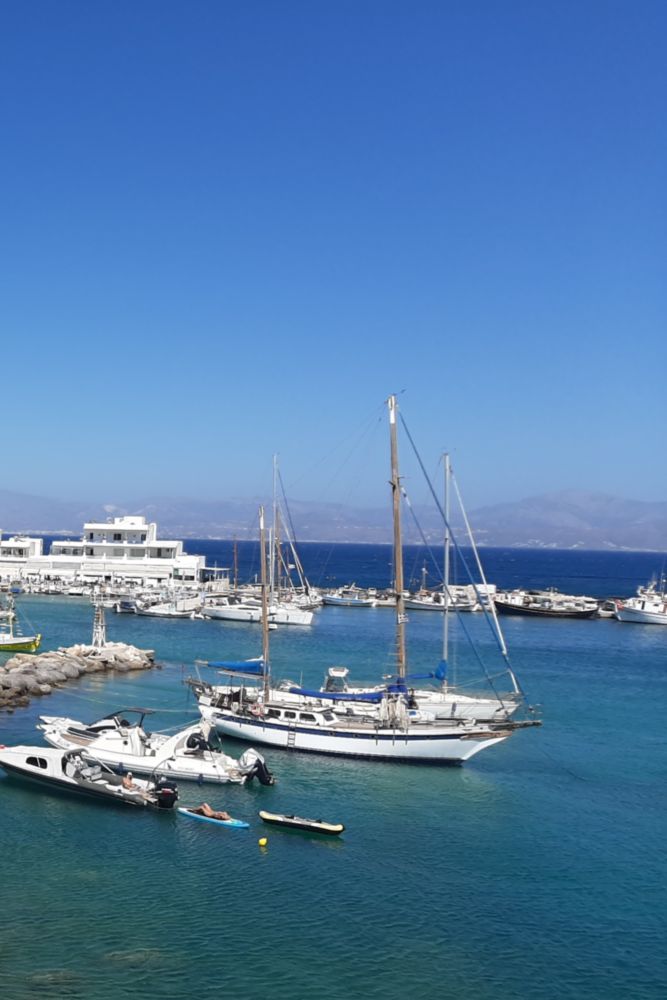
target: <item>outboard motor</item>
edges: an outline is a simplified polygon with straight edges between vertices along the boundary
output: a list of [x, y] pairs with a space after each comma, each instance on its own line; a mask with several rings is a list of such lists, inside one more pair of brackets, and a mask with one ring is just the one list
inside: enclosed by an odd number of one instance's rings
[[244, 753], [239, 759], [239, 766], [247, 774], [247, 782], [250, 783], [256, 776], [261, 785], [268, 786], [275, 784], [275, 778], [269, 770], [263, 757], [255, 750], [251, 748]]
[[162, 778], [158, 782], [155, 789], [158, 808], [165, 809], [173, 808], [178, 798], [178, 792], [176, 784], [170, 779], [166, 778]]

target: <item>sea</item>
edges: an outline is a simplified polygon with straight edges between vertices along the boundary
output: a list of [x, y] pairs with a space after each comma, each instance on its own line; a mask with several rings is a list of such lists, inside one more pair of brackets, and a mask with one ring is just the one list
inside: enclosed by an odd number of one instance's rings
[[[0, 778], [1, 879], [0, 995], [8, 1000], [227, 997], [257, 1000], [452, 998], [458, 1000], [660, 1000], [667, 994], [666, 772], [667, 628], [597, 620], [503, 619], [513, 668], [543, 723], [479, 754], [461, 768], [341, 760], [277, 750], [262, 750], [277, 779], [275, 786], [223, 787], [180, 784], [183, 804], [207, 802], [251, 823], [248, 830], [222, 829], [169, 813], [141, 813], [31, 789], [14, 779]], [[152, 707], [151, 728], [165, 730], [195, 721], [196, 705], [184, 681], [206, 660], [258, 656], [262, 639], [257, 626], [213, 621], [155, 619], [107, 613], [107, 638], [153, 649], [162, 668], [136, 674], [89, 676], [0, 718], [0, 743], [42, 743], [35, 726], [43, 712], [91, 721], [121, 707]], [[309, 628], [282, 628], [270, 634], [273, 673], [318, 685], [330, 665], [346, 665], [358, 681], [375, 681], [392, 668], [394, 649], [392, 610], [325, 607]], [[487, 578], [501, 587], [544, 586], [601, 597], [626, 595], [662, 571], [661, 554], [512, 549], [482, 551]], [[310, 544], [299, 550], [312, 584], [389, 585], [391, 550], [383, 546]], [[20, 595], [19, 613], [43, 634], [43, 650], [91, 639], [92, 606], [81, 598]], [[483, 615], [466, 615], [453, 622], [452, 668], [464, 685], [478, 662], [472, 648], [494, 656], [494, 641]], [[417, 669], [437, 662], [441, 654], [441, 616], [416, 611], [408, 622], [408, 657]], [[329, 839], [266, 827], [256, 815], [261, 808], [345, 823], [344, 835]], [[232, 566], [232, 543], [187, 543], [219, 567]], [[430, 583], [438, 576], [427, 552], [406, 552], [406, 575], [419, 580], [426, 564]], [[239, 576], [248, 579], [257, 571], [256, 546], [238, 545]], [[226, 751], [237, 755], [245, 744], [229, 740]]]

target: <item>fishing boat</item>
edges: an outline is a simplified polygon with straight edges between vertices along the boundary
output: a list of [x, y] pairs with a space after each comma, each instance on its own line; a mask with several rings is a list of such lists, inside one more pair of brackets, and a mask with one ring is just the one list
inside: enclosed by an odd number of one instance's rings
[[6, 599], [0, 615], [0, 652], [34, 652], [39, 648], [41, 641], [41, 634], [22, 634], [21, 625], [17, 618], [17, 614], [13, 595], [9, 594]]
[[[300, 699], [297, 703], [271, 684], [268, 631], [264, 513], [260, 507], [260, 529], [263, 625], [262, 658], [255, 661], [216, 663], [217, 668], [244, 679], [242, 684], [224, 691], [202, 689], [197, 694], [201, 714], [220, 734], [293, 750], [377, 759], [461, 763], [482, 750], [505, 740], [519, 727], [534, 725], [536, 721], [515, 722], [506, 718], [499, 722], [481, 723], [474, 719], [460, 717], [437, 719], [433, 714], [410, 705], [406, 664], [405, 631], [406, 616], [403, 603], [403, 576], [396, 418], [396, 399], [392, 396], [389, 400], [392, 504], [394, 525], [394, 591], [397, 595], [396, 614], [397, 673], [395, 679], [378, 690], [351, 695], [323, 697], [322, 692], [302, 690], [294, 695]], [[368, 710], [343, 715], [334, 713], [329, 705], [336, 700], [363, 704]]]
[[114, 712], [89, 724], [66, 717], [41, 716], [39, 728], [48, 744], [63, 750], [83, 748], [114, 771], [176, 779], [180, 781], [245, 784], [257, 778], [260, 784], [271, 785], [274, 779], [263, 757], [251, 747], [236, 759], [215, 748], [211, 739], [211, 727], [201, 721], [172, 734], [148, 733], [144, 728], [144, 719], [153, 712], [148, 709], [132, 708]]
[[276, 814], [265, 811], [259, 811], [258, 815], [265, 823], [278, 826], [287, 829], [327, 835], [341, 835], [346, 827], [341, 823], [330, 823], [320, 819], [311, 819], [294, 815]]
[[127, 780], [116, 774], [108, 767], [90, 756], [82, 749], [66, 750], [37, 746], [16, 746], [0, 748], [0, 766], [10, 775], [51, 789], [55, 789], [129, 806], [143, 808], [172, 809], [178, 797], [176, 785], [170, 780], [151, 781], [140, 779]]
[[360, 608], [372, 608], [376, 606], [376, 600], [365, 591], [352, 584], [322, 595], [322, 600], [325, 605]]
[[648, 586], [639, 588], [635, 596], [618, 603], [615, 615], [620, 622], [646, 624], [667, 625], [667, 593], [665, 577], [661, 577], [660, 582], [653, 580]]
[[562, 594], [554, 588], [544, 590], [520, 590], [498, 593], [494, 598], [494, 604], [497, 611], [502, 614], [535, 617], [568, 618], [589, 619], [598, 613], [599, 602], [593, 598]]

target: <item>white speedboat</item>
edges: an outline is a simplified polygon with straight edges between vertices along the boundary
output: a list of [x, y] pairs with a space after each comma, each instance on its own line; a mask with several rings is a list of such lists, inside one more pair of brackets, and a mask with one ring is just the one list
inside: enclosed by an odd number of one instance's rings
[[145, 709], [125, 709], [88, 724], [66, 717], [41, 716], [39, 728], [50, 745], [66, 750], [82, 748], [115, 771], [201, 782], [245, 784], [257, 777], [261, 784], [273, 784], [273, 778], [260, 754], [251, 747], [237, 760], [214, 748], [210, 740], [211, 727], [201, 721], [171, 735], [146, 732], [143, 726], [145, 716], [153, 713]]
[[83, 749], [67, 750], [36, 746], [15, 746], [0, 749], [0, 765], [8, 774], [47, 787], [135, 807], [169, 809], [173, 807], [178, 797], [177, 789], [172, 780], [151, 781], [119, 776], [106, 766], [91, 758]]
[[616, 612], [616, 618], [623, 622], [646, 624], [667, 625], [667, 593], [664, 577], [659, 585], [655, 580], [647, 586], [638, 588], [637, 595], [619, 603]]

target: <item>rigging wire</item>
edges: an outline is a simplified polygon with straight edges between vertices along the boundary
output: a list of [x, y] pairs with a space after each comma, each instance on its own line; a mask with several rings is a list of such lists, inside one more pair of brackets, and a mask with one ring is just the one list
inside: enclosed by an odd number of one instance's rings
[[474, 590], [487, 622], [509, 671], [517, 690], [524, 700], [528, 709], [533, 710], [527, 702], [526, 696], [514, 673], [505, 644], [497, 627], [497, 623], [490, 616], [466, 558], [452, 531], [451, 527], [429, 477], [420, 454], [413, 439], [405, 420], [401, 412], [400, 417], [402, 425], [427, 484], [438, 511], [444, 524], [450, 531], [452, 544], [456, 554], [462, 565]]

